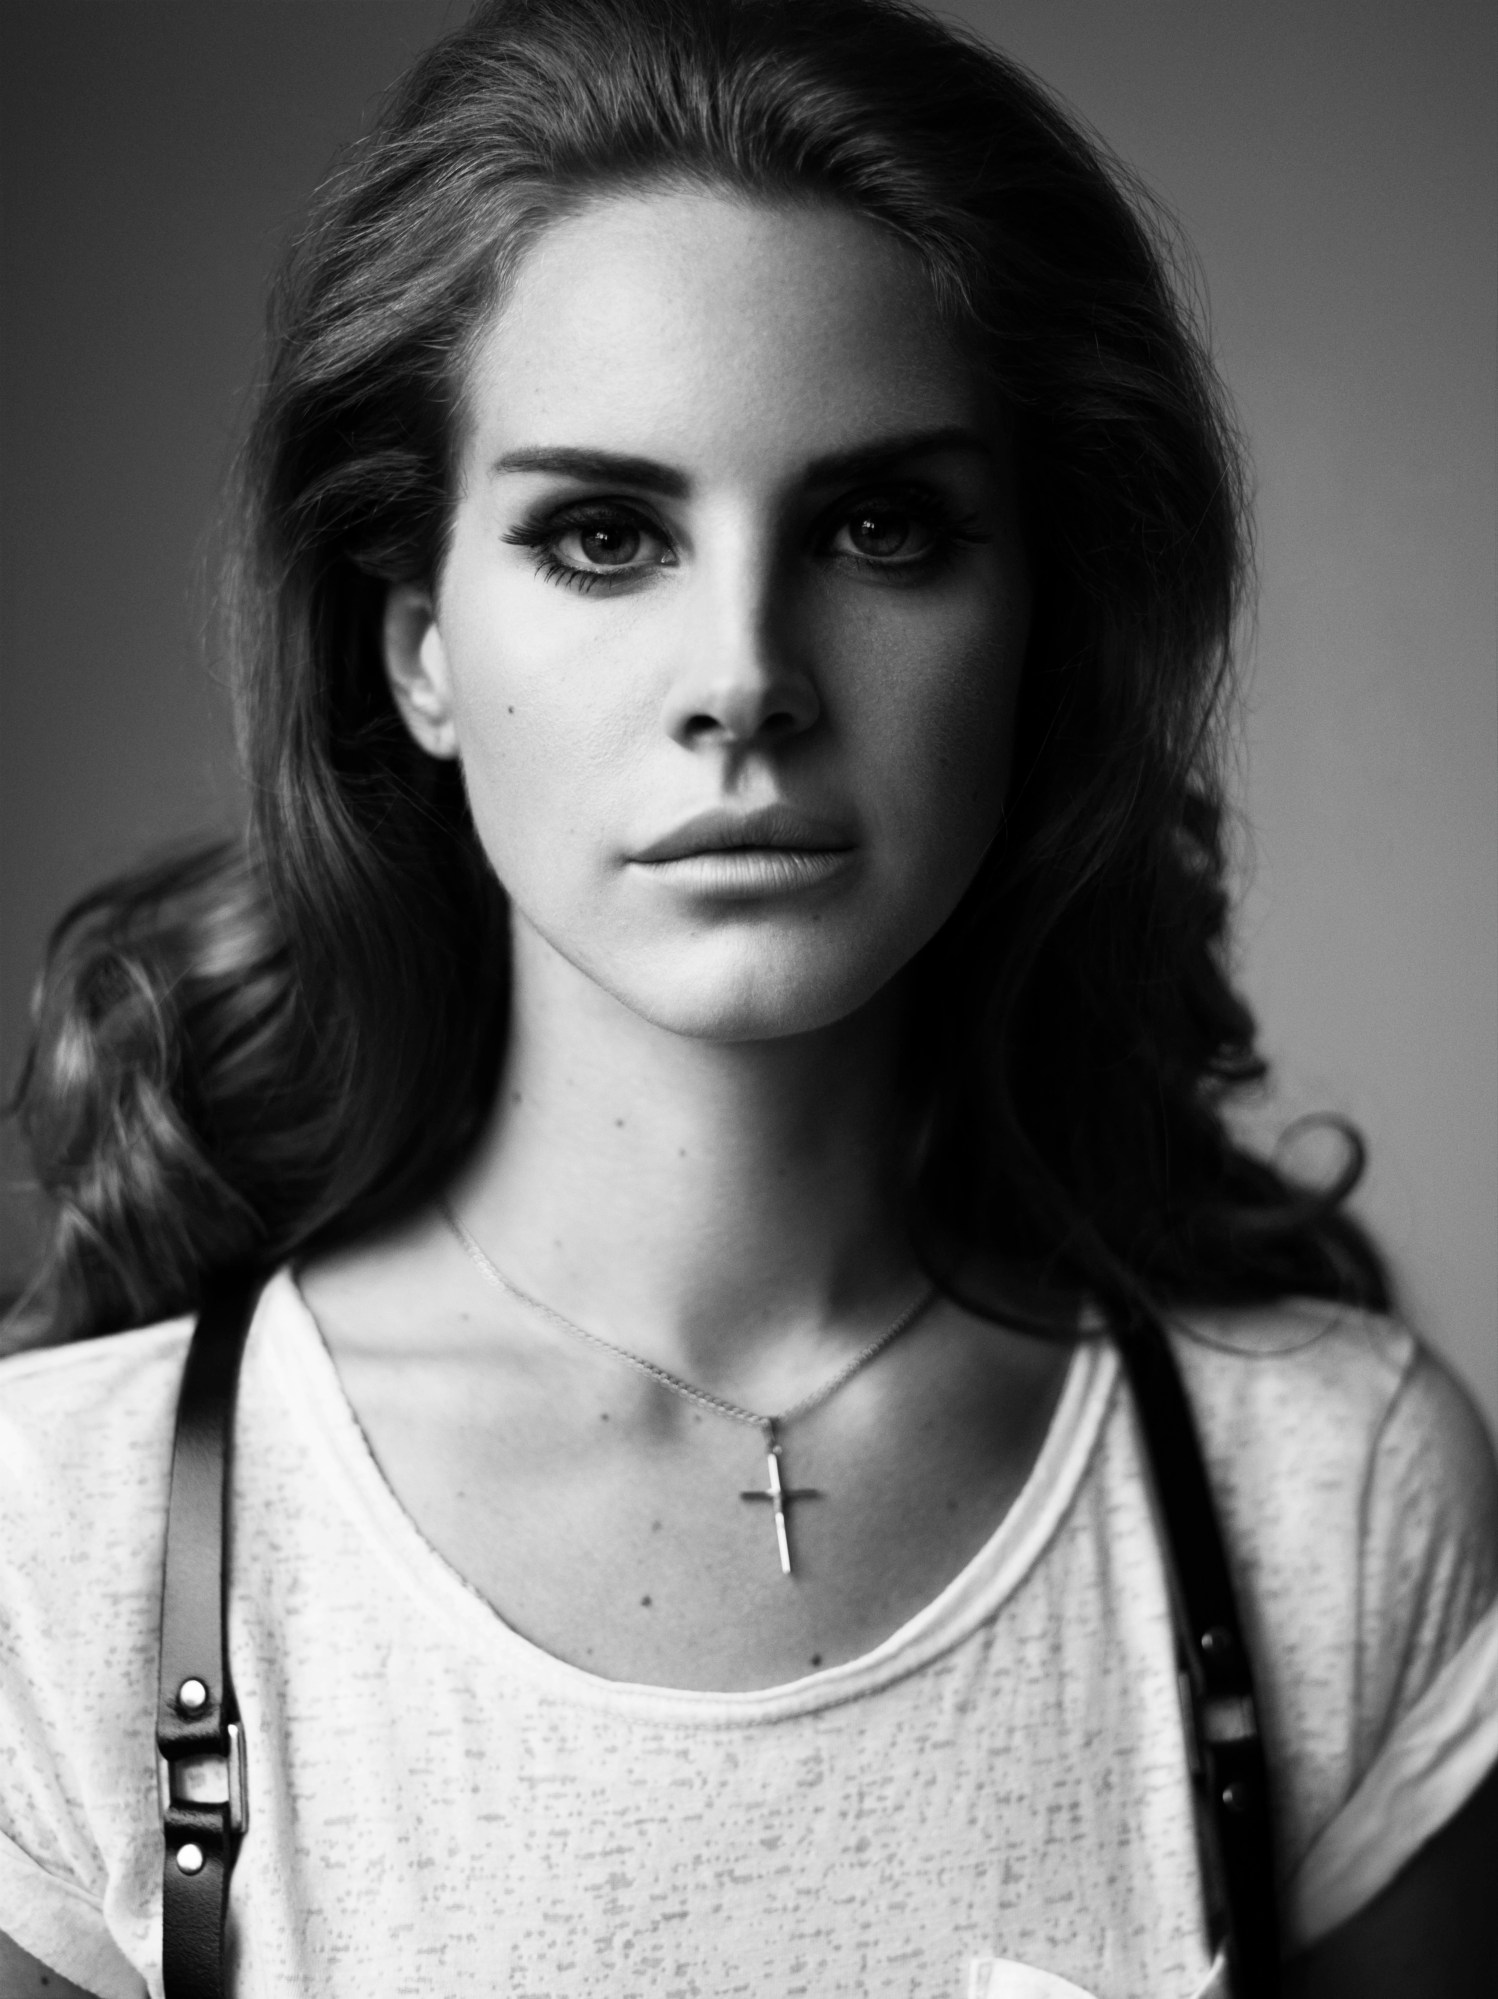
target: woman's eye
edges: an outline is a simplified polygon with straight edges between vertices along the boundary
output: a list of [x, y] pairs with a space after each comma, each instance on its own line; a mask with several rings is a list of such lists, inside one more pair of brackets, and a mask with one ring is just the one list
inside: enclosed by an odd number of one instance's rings
[[639, 526], [629, 522], [617, 521], [579, 525], [567, 528], [556, 536], [553, 546], [561, 559], [580, 568], [623, 568], [637, 565], [647, 536]]
[[933, 553], [939, 540], [931, 524], [908, 508], [891, 505], [865, 505], [846, 517], [832, 538], [832, 553], [850, 555], [866, 562], [896, 566], [920, 561]]
[[503, 537], [509, 544], [529, 549], [540, 573], [549, 581], [585, 591], [636, 578], [673, 563], [676, 553], [664, 532], [625, 512], [602, 511], [570, 516], [562, 515], [518, 525]]

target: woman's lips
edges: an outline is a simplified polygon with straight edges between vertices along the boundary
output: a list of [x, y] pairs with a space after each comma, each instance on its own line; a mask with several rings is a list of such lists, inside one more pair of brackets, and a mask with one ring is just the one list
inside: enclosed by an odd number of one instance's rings
[[827, 882], [851, 864], [855, 843], [843, 826], [779, 805], [743, 812], [715, 809], [689, 819], [632, 856], [635, 864], [676, 886], [700, 893], [744, 898], [794, 892]]
[[713, 852], [767, 849], [812, 852], [848, 850], [855, 844], [847, 829], [780, 803], [745, 811], [718, 807], [693, 816], [631, 856], [637, 862], [646, 864], [675, 861]]
[[832, 879], [852, 864], [852, 848], [737, 847], [696, 852], [668, 860], [638, 863], [651, 875], [687, 891], [724, 897], [749, 898], [787, 893], [814, 887]]

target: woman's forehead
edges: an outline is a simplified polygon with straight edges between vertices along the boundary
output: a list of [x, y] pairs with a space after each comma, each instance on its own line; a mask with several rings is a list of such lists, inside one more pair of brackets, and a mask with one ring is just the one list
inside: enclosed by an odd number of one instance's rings
[[833, 204], [773, 205], [707, 193], [666, 191], [607, 198], [554, 225], [528, 253], [474, 359], [468, 390], [471, 446], [487, 463], [535, 448], [583, 447], [670, 462], [703, 479], [718, 471], [837, 456], [879, 436], [992, 426], [982, 381], [941, 317], [918, 254], [876, 224]]

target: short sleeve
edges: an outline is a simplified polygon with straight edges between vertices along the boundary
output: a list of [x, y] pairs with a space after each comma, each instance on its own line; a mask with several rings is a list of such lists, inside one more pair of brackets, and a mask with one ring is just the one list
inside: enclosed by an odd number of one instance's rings
[[1419, 1349], [1386, 1413], [1370, 1462], [1362, 1503], [1354, 1727], [1354, 1789], [1318, 1836], [1291, 1883], [1290, 1929], [1302, 1943], [1314, 1941], [1368, 1903], [1464, 1804], [1498, 1761], [1498, 1476], [1488, 1435], [1465, 1394], [1427, 1350]]
[[0, 1929], [38, 1960], [103, 1999], [140, 1999], [147, 1983], [140, 1961], [150, 1942], [135, 1914], [154, 1887], [160, 1851], [154, 1816], [154, 1625], [159, 1604], [161, 1527], [173, 1386], [180, 1362], [181, 1338], [148, 1332], [17, 1358], [0, 1365]]
[[144, 1984], [111, 1935], [100, 1904], [72, 1882], [47, 1873], [9, 1839], [0, 1834], [0, 1928], [33, 1957], [100, 1999], [141, 1999]]

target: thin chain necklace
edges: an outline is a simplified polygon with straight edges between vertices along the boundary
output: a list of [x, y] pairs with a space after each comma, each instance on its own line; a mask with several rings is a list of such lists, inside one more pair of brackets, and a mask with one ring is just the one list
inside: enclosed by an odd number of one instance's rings
[[794, 1502], [821, 1496], [816, 1489], [795, 1489], [781, 1480], [783, 1449], [780, 1434], [783, 1427], [825, 1402], [915, 1323], [937, 1296], [934, 1287], [923, 1292], [886, 1328], [817, 1389], [774, 1415], [758, 1414], [684, 1381], [663, 1367], [578, 1324], [515, 1284], [495, 1264], [445, 1201], [437, 1203], [443, 1219], [478, 1269], [490, 1282], [555, 1325], [620, 1360], [680, 1396], [732, 1420], [761, 1430], [766, 1445], [766, 1487], [742, 1491], [744, 1501], [765, 1503], [770, 1506], [782, 1575], [793, 1575], [787, 1508]]

